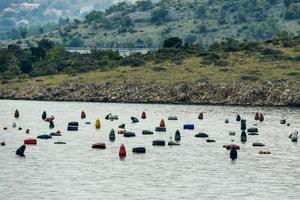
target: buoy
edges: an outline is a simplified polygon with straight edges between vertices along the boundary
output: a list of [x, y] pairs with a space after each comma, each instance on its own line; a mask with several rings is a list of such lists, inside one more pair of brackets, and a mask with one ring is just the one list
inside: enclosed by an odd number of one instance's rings
[[229, 123], [229, 120], [227, 119], [225, 119], [225, 123]]
[[109, 120], [113, 121], [114, 120], [118, 120], [120, 118], [116, 115], [112, 115], [112, 113], [109, 117]]
[[87, 125], [90, 125], [91, 123], [92, 122], [88, 121], [84, 123]]
[[16, 154], [20, 156], [25, 157], [24, 153], [26, 148], [26, 145], [23, 145], [17, 149]]
[[256, 142], [252, 144], [252, 146], [257, 147], [261, 147], [266, 146], [262, 143]]
[[115, 141], [115, 137], [116, 138], [114, 129], [111, 129], [109, 136], [109, 140], [111, 141]]
[[58, 142], [54, 142], [54, 144], [66, 144], [66, 142], [56, 141]]
[[224, 147], [222, 148], [227, 148], [225, 149], [230, 150], [232, 147], [238, 150], [240, 149], [240, 146], [236, 144], [226, 144], [222, 146]]
[[125, 124], [121, 124], [118, 128], [125, 129]]
[[19, 112], [16, 108], [14, 115], [15, 118], [19, 118], [20, 114], [19, 116]]
[[248, 135], [252, 136], [259, 135], [257, 132], [248, 132]]
[[171, 140], [168, 142], [169, 147], [170, 146], [177, 146], [181, 144], [175, 141]]
[[30, 133], [30, 130], [28, 129], [26, 129], [25, 133], [28, 134]]
[[180, 141], [181, 139], [181, 135], [179, 130], [176, 130], [174, 139], [176, 140], [174, 141]]
[[233, 131], [229, 131], [229, 135], [231, 136], [235, 136], [235, 132]]
[[7, 127], [4, 127], [3, 130], [7, 130]]
[[259, 121], [262, 121], [260, 122], [264, 121], [264, 116], [261, 112], [259, 116]]
[[22, 127], [19, 127], [18, 130], [22, 130]]
[[123, 136], [126, 137], [135, 137], [137, 135], [135, 133], [131, 132], [126, 132], [126, 134], [125, 132]]
[[298, 138], [298, 131], [294, 131], [291, 136], [291, 141], [293, 142], [297, 142]]
[[53, 121], [49, 121], [49, 129], [53, 129], [55, 126], [54, 127], [54, 122]]
[[131, 117], [132, 123], [138, 123], [140, 121], [135, 117]]
[[196, 133], [195, 137], [201, 138], [205, 138], [210, 136], [209, 135], [205, 133], [201, 132], [197, 134]]
[[203, 112], [200, 112], [198, 116], [198, 119], [203, 120]]
[[37, 140], [33, 138], [28, 138], [24, 140], [24, 144], [31, 145], [36, 145], [37, 144]]
[[262, 154], [271, 154], [271, 151], [267, 150], [261, 150], [257, 153]]
[[242, 131], [241, 136], [241, 142], [246, 142], [247, 140], [247, 135], [245, 131]]
[[165, 146], [165, 141], [163, 140], [154, 140], [152, 143], [153, 146]]
[[17, 126], [15, 122], [13, 122], [12, 127], [15, 128], [17, 127], [15, 126]]
[[156, 127], [155, 130], [157, 132], [166, 132], [166, 127]]
[[217, 141], [213, 139], [212, 139], [207, 139], [206, 142], [211, 143], [213, 143]]
[[72, 121], [68, 123], [68, 125], [67, 130], [70, 131], [78, 131], [79, 123], [75, 121]]
[[94, 144], [93, 143], [92, 148], [97, 149], [106, 149], [106, 144], [101, 142], [98, 142]]
[[241, 121], [241, 116], [238, 114], [236, 117], [236, 121]]
[[52, 137], [52, 136], [45, 134], [37, 136], [38, 139], [51, 139]]
[[119, 156], [121, 157], [125, 157], [126, 155], [126, 149], [124, 145], [125, 144], [121, 144], [120, 148], [119, 149]]
[[281, 119], [280, 122], [280, 124], [286, 124], [286, 119]]
[[241, 120], [241, 130], [244, 130], [242, 131], [246, 130], [246, 126], [247, 128], [246, 124], [246, 120]]
[[169, 115], [168, 120], [178, 120], [177, 116], [170, 116]]
[[47, 116], [46, 111], [43, 111], [42, 115], [42, 119], [45, 120], [46, 120]]
[[100, 129], [101, 125], [101, 123], [99, 119], [97, 118], [96, 122], [95, 123], [95, 127], [96, 129]]
[[62, 136], [62, 134], [58, 132], [54, 132], [50, 133], [50, 136]]
[[183, 124], [183, 129], [192, 130], [194, 130], [194, 124], [185, 124], [184, 126]]
[[0, 144], [1, 146], [5, 146], [6, 145], [4, 141], [3, 140]]
[[49, 122], [54, 120], [55, 118], [53, 115], [49, 117], [47, 117], [45, 121]]
[[255, 115], [254, 119], [258, 121], [259, 119], [259, 114], [260, 116], [259, 112], [256, 112]]
[[142, 133], [144, 135], [150, 135], [155, 134], [151, 131], [147, 130], [143, 130]]
[[258, 128], [255, 128], [251, 127], [253, 128], [249, 128], [248, 127], [247, 132], [253, 133], [257, 133], [258, 132]]
[[144, 147], [136, 147], [132, 149], [132, 152], [135, 153], [146, 153], [146, 148]]
[[287, 123], [287, 126], [290, 126], [290, 123]]
[[235, 147], [231, 147], [230, 152], [230, 158], [233, 160], [237, 159], [237, 151]]
[[144, 119], [146, 119], [146, 113], [144, 112], [142, 112], [141, 118]]
[[83, 111], [81, 111], [81, 119], [85, 119], [86, 117], [86, 113]]
[[165, 127], [165, 123], [164, 119], [161, 119], [159, 127]]
[[126, 133], [126, 129], [122, 128], [119, 128], [118, 130], [118, 134], [125, 134]]

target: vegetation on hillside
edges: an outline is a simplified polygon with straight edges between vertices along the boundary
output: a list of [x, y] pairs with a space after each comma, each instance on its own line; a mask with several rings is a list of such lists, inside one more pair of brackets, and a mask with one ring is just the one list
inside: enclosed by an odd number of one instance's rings
[[[129, 80], [133, 78], [143, 77], [143, 81], [166, 81], [171, 82], [183, 80], [188, 80], [193, 81], [206, 77], [216, 81], [251, 81], [287, 79], [293, 82], [300, 82], [300, 36], [296, 37], [286, 32], [282, 32], [273, 39], [263, 42], [259, 42], [245, 41], [241, 42], [229, 38], [220, 43], [215, 42], [207, 49], [196, 46], [181, 45], [181, 38], [171, 38], [165, 41], [166, 47], [146, 54], [135, 53], [125, 57], [120, 56], [119, 51], [93, 49], [90, 54], [69, 53], [63, 46], [55, 44], [51, 41], [47, 40], [43, 40], [39, 41], [38, 45], [29, 49], [22, 49], [18, 46], [12, 44], [5, 49], [0, 49], [0, 76], [1, 84], [5, 84], [10, 82], [32, 80], [28, 78], [35, 77], [46, 76], [45, 80], [50, 81], [53, 79], [48, 75], [60, 75], [57, 77], [65, 77], [82, 76], [87, 81], [120, 81]], [[163, 77], [158, 75], [163, 73]]]
[[192, 0], [162, 0], [158, 3], [154, 3], [150, 0], [143, 0], [132, 4], [128, 4], [124, 2], [112, 6], [104, 11], [94, 11], [87, 15], [83, 21], [77, 21], [52, 32], [43, 34], [39, 37], [31, 38], [27, 39], [31, 44], [33, 39], [40, 40], [45, 37], [65, 45], [70, 46], [109, 47], [161, 47], [166, 39], [172, 37], [179, 37], [183, 39], [183, 43], [192, 45], [207, 46], [216, 41], [219, 42], [227, 38], [236, 38], [240, 40], [246, 39], [251, 40], [265, 40], [273, 38], [280, 31], [285, 30], [299, 35], [300, 27], [300, 0]]

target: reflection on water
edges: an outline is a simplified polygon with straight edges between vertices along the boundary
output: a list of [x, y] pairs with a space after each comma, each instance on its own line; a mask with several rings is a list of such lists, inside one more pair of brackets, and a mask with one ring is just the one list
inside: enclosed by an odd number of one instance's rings
[[[299, 144], [291, 142], [288, 138], [289, 133], [296, 129], [300, 130], [299, 123], [300, 113], [298, 108], [263, 108], [241, 107], [201, 106], [115, 104], [89, 103], [51, 102], [10, 101], [0, 101], [0, 141], [6, 141], [6, 146], [0, 146], [0, 199], [140, 199], [226, 199], [231, 198], [254, 199], [299, 199], [300, 191], [300, 177]], [[238, 159], [234, 161], [229, 160], [229, 151], [222, 148], [223, 144], [231, 143], [232, 138], [239, 145], [240, 127], [235, 120], [236, 113], [240, 113], [247, 121], [248, 128], [255, 122], [253, 118], [256, 111], [264, 112], [265, 120], [262, 124], [258, 122], [259, 136], [248, 136], [248, 143], [242, 144], [238, 154]], [[55, 130], [61, 130], [63, 136], [54, 138], [50, 140], [38, 140], [38, 146], [27, 146], [25, 153], [26, 158], [20, 158], [15, 155], [15, 151], [23, 142], [25, 138], [50, 133], [48, 123], [42, 121], [41, 116], [44, 110], [55, 117]], [[117, 134], [115, 142], [110, 142], [108, 136], [111, 128], [116, 128], [122, 123], [126, 123], [127, 130], [137, 133], [136, 138], [126, 138]], [[170, 136], [174, 136], [176, 129], [181, 131], [182, 137], [180, 146], [152, 147], [152, 141], [156, 139], [165, 139], [167, 143]], [[154, 130], [162, 118], [166, 119], [167, 133], [156, 133], [152, 135], [141, 135], [143, 129]], [[252, 142], [261, 142], [266, 144], [266, 149], [271, 150], [271, 155], [258, 155], [259, 147], [252, 147]], [[80, 122], [79, 132], [67, 132], [67, 123], [74, 120]], [[205, 139], [193, 137], [200, 131], [208, 133], [211, 139], [215, 139], [217, 143], [206, 143]], [[118, 153], [120, 144], [125, 144], [128, 154], [124, 160], [120, 160]], [[146, 146], [147, 153], [143, 155], [132, 154], [132, 147]], [[104, 150], [91, 149], [91, 145], [99, 141], [105, 142], [108, 147]], [[119, 120], [115, 121], [104, 120], [105, 114], [111, 113], [119, 115]], [[195, 131], [182, 130], [184, 123], [195, 123]], [[291, 126], [281, 125], [278, 120], [284, 115]], [[99, 117], [101, 121], [101, 129], [97, 131], [94, 127], [95, 120]], [[140, 122], [135, 124], [130, 123], [130, 116], [139, 117]], [[178, 115], [179, 121], [167, 121], [169, 115]], [[15, 108], [20, 111], [20, 118], [16, 120], [13, 117]], [[11, 127], [14, 121], [24, 129], [20, 131]], [[83, 109], [88, 117], [84, 120], [80, 120], [80, 113]], [[204, 112], [204, 120], [197, 120], [200, 111]], [[143, 110], [147, 113], [147, 120], [140, 119]], [[56, 145], [53, 141], [65, 141], [67, 145]], [[229, 136], [228, 131], [236, 131], [236, 136]], [[28, 127], [31, 131], [29, 135], [24, 133]], [[230, 120], [229, 124], [223, 123], [226, 118]], [[7, 131], [2, 130], [4, 126], [8, 127]], [[84, 124], [91, 120], [91, 125]]]

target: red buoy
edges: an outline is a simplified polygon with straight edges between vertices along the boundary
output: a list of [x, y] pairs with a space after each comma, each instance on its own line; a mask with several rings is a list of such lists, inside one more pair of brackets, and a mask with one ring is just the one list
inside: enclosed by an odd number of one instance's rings
[[144, 112], [142, 112], [141, 118], [144, 119], [146, 119], [146, 113]]
[[106, 144], [101, 142], [98, 142], [94, 144], [93, 143], [92, 148], [99, 149], [105, 149], [106, 148]]
[[203, 113], [201, 112], [200, 114], [199, 112], [198, 119], [202, 120], [203, 118]]
[[28, 134], [30, 133], [30, 130], [28, 129], [26, 129], [25, 133]]
[[45, 121], [49, 122], [54, 120], [55, 119], [53, 115], [49, 117], [47, 117]]
[[82, 111], [81, 114], [81, 119], [85, 119], [86, 117], [86, 115], [84, 111]]
[[24, 140], [24, 144], [31, 145], [36, 145], [37, 144], [37, 140], [33, 138], [29, 138]]
[[126, 155], [126, 149], [124, 145], [122, 143], [119, 149], [119, 156], [121, 157], [125, 157]]
[[14, 115], [15, 118], [19, 118], [19, 112], [16, 108]]
[[259, 117], [259, 121], [262, 121], [260, 122], [264, 121], [264, 117], [262, 113], [260, 113]]
[[260, 119], [260, 115], [259, 112], [256, 112], [255, 116], [255, 120], [259, 120]]

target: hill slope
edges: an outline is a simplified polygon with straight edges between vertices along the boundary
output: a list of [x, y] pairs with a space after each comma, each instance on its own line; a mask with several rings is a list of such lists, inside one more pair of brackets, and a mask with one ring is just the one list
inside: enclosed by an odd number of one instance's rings
[[[160, 103], [230, 104], [237, 105], [263, 105], [300, 106], [300, 36], [293, 39], [279, 38], [264, 43], [246, 42], [239, 44], [232, 40], [228, 40], [219, 45], [215, 45], [208, 50], [197, 48], [163, 49], [143, 55], [136, 54], [126, 58], [121, 58], [114, 54], [95, 51], [90, 55], [66, 54], [62, 51], [55, 48], [47, 52], [46, 60], [37, 63], [30, 75], [36, 75], [44, 70], [51, 73], [61, 70], [59, 74], [48, 76], [32, 78], [27, 78], [23, 75], [18, 75], [18, 79], [3, 80], [0, 86], [0, 98], [47, 100], [82, 101]], [[7, 75], [18, 71], [12, 63], [12, 70]], [[90, 72], [78, 73], [83, 70], [91, 70]], [[71, 73], [65, 73], [68, 69]]]
[[163, 41], [167, 38], [173, 36], [177, 36], [181, 38], [188, 44], [198, 44], [206, 46], [216, 41], [220, 41], [227, 37], [240, 39], [263, 40], [272, 38], [279, 30], [286, 30], [290, 32], [299, 34], [300, 28], [300, 0], [184, 0], [163, 0], [158, 3], [153, 3], [149, 0], [134, 4], [130, 4], [120, 3], [111, 7], [103, 12], [99, 11], [95, 11], [86, 16], [84, 21], [71, 24], [56, 31], [32, 38], [27, 39], [30, 41], [46, 37], [68, 46], [113, 47], [156, 47], [161, 46]]

